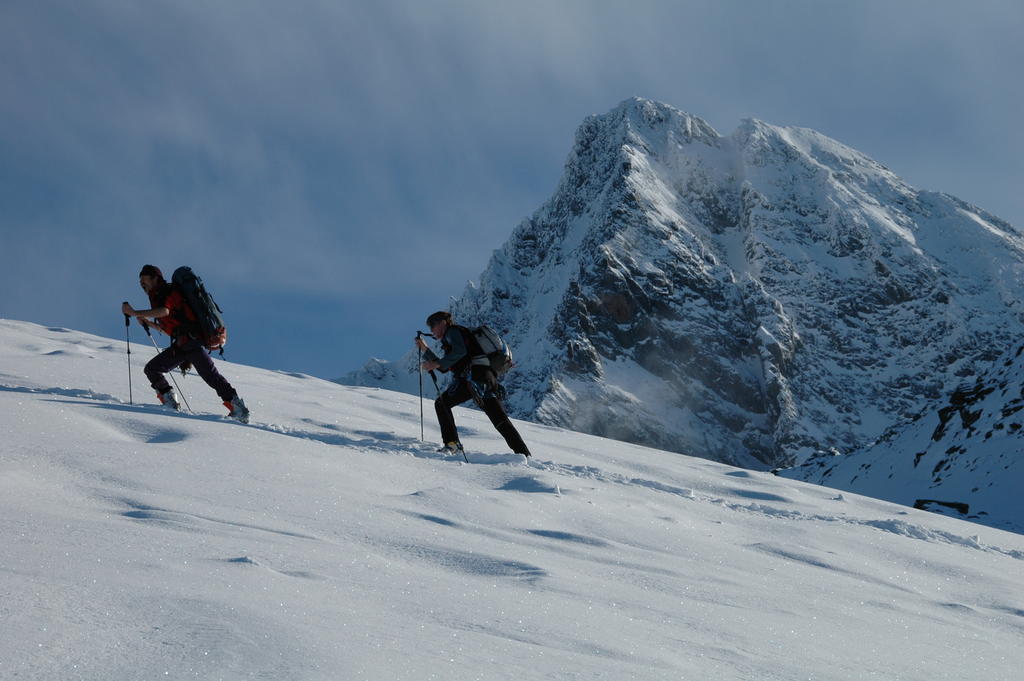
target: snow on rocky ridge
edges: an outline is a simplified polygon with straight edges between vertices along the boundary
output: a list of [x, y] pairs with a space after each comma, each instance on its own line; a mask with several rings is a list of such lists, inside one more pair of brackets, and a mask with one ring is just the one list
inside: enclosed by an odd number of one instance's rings
[[[551, 199], [521, 225], [450, 309], [465, 324], [485, 322], [506, 331], [519, 367], [508, 378], [510, 412], [522, 418], [758, 469], [796, 465], [821, 452], [846, 453], [864, 446], [892, 426], [910, 421], [930, 402], [947, 396], [967, 377], [984, 371], [1024, 333], [1024, 237], [1009, 224], [952, 196], [914, 189], [878, 162], [812, 130], [745, 121], [733, 135], [722, 136], [701, 119], [660, 103], [632, 98], [606, 114], [588, 118], [579, 129], [559, 185]], [[373, 361], [339, 381], [416, 392], [415, 352], [395, 362]]]
[[1024, 346], [1020, 346], [1004, 355], [989, 371], [963, 384], [949, 396], [925, 408], [912, 423], [891, 428], [876, 441], [862, 449], [843, 456], [820, 455], [795, 468], [779, 471], [783, 475], [968, 519], [1024, 534], [1024, 403]]
[[[536, 454], [530, 465], [505, 450], [482, 413], [457, 409], [472, 464], [445, 459], [419, 439], [419, 403], [408, 394], [338, 385], [307, 376], [219, 363], [254, 411], [249, 427], [224, 419], [216, 396], [194, 376], [178, 377], [196, 415], [160, 409], [140, 377], [153, 348], [133, 343], [134, 405], [129, 404], [125, 341], [0, 319], [0, 678], [30, 681], [137, 679], [238, 679], [443, 681], [556, 679], [900, 681], [1015, 681], [1023, 664], [1024, 538], [1015, 534], [775, 476], [532, 423], [517, 424]], [[438, 436], [428, 420], [427, 440]]]

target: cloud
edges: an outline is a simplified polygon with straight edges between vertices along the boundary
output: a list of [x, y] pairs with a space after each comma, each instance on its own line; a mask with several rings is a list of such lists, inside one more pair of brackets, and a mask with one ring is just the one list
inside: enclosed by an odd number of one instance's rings
[[[490, 253], [553, 192], [577, 124], [633, 95], [659, 99], [707, 119], [724, 134], [748, 115], [776, 124], [813, 127], [870, 154], [925, 188], [957, 193], [1020, 225], [1024, 220], [1024, 200], [1018, 197], [1022, 101], [1016, 68], [1024, 59], [1016, 30], [1024, 16], [1018, 3], [864, 2], [847, 3], [613, 2], [336, 1], [250, 2], [11, 0], [0, 6], [0, 226], [3, 237], [0, 312], [30, 317], [47, 285], [36, 261], [44, 258], [59, 272], [102, 271], [113, 280], [148, 259], [214, 269], [233, 286], [252, 281], [293, 294], [326, 293], [345, 305], [397, 299], [406, 292], [442, 301], [483, 270]], [[57, 299], [69, 318], [87, 301]], [[65, 297], [85, 295], [68, 282]]]

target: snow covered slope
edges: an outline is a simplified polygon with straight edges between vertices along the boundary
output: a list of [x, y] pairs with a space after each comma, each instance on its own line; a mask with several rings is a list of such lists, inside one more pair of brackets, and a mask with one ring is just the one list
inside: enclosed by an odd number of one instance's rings
[[[917, 190], [865, 155], [811, 130], [747, 121], [731, 136], [721, 136], [701, 119], [659, 103], [634, 98], [580, 126], [560, 184], [551, 199], [518, 228], [451, 309], [466, 324], [485, 322], [506, 330], [520, 367], [509, 377], [511, 410], [519, 417], [754, 468], [793, 466], [818, 451], [854, 451], [954, 389], [964, 377], [986, 369], [1009, 344], [1024, 335], [1024, 237], [1010, 225], [951, 196]], [[414, 354], [393, 364], [376, 361], [341, 382], [417, 391]]]
[[1024, 345], [1006, 354], [991, 371], [960, 387], [946, 399], [935, 403], [921, 413], [911, 424], [894, 427], [865, 449], [842, 456], [819, 456], [796, 468], [780, 471], [781, 475], [836, 487], [866, 495], [970, 518], [986, 524], [1024, 533], [1024, 356]]
[[530, 465], [507, 452], [481, 413], [458, 410], [472, 464], [444, 459], [419, 440], [419, 404], [408, 395], [220, 363], [254, 411], [250, 427], [224, 420], [214, 394], [192, 375], [182, 385], [197, 415], [162, 412], [141, 384], [141, 367], [153, 349], [134, 345], [135, 406], [129, 404], [124, 341], [0, 320], [0, 678], [32, 681], [137, 679], [462, 680], [476, 679], [743, 680], [1012, 681], [1024, 664], [1024, 539], [1019, 535], [766, 474], [544, 426], [518, 424], [537, 457]]

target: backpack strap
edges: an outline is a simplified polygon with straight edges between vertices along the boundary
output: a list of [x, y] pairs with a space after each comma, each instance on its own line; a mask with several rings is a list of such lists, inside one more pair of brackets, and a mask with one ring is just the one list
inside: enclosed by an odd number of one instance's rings
[[176, 337], [184, 335], [193, 338], [197, 335], [199, 328], [194, 311], [190, 307], [180, 287], [172, 283], [164, 304], [170, 303], [169, 310], [175, 321], [175, 328], [172, 337]]
[[[483, 353], [479, 343], [469, 329], [461, 325], [453, 324], [450, 328], [456, 330], [460, 335], [466, 348], [466, 355], [450, 369], [457, 374], [462, 372], [474, 365], [490, 365], [486, 357]], [[447, 344], [443, 344], [443, 348], [446, 352], [450, 350]], [[480, 361], [481, 357], [484, 361]]]
[[491, 363], [490, 359], [483, 350], [478, 340], [472, 330], [459, 326], [464, 338], [470, 359], [470, 366], [477, 366], [491, 368]]
[[469, 357], [475, 360], [480, 357], [487, 358], [473, 332], [465, 326], [457, 325], [452, 326], [459, 331], [463, 338]]

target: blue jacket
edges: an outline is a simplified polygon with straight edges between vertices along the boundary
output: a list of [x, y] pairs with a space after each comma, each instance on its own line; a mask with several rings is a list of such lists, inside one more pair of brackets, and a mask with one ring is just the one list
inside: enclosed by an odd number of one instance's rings
[[461, 363], [468, 366], [469, 362], [462, 362], [469, 358], [469, 353], [462, 333], [458, 327], [454, 325], [449, 327], [442, 340], [442, 347], [445, 352], [444, 356], [439, 358], [431, 349], [425, 350], [424, 357], [429, 361], [438, 361], [441, 372], [446, 372], [454, 368]]

